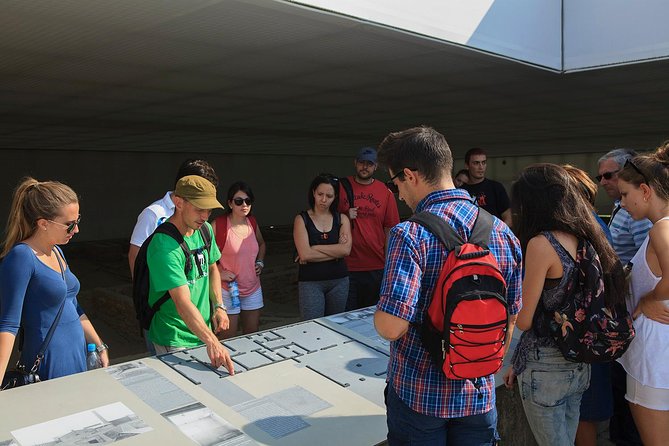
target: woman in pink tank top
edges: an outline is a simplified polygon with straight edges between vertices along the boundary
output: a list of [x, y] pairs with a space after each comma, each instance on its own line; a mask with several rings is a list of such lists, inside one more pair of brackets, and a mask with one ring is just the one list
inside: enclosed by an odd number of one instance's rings
[[[240, 181], [231, 185], [228, 191], [227, 201], [229, 212], [215, 219], [213, 227], [217, 245], [221, 253], [221, 258], [218, 265], [221, 277], [222, 296], [230, 322], [230, 328], [223, 332], [223, 338], [236, 336], [240, 322], [244, 334], [253, 333], [259, 329], [260, 310], [263, 306], [262, 290], [259, 277], [263, 269], [266, 246], [256, 220], [250, 213], [255, 198], [249, 184]], [[236, 284], [239, 294], [239, 304], [235, 305], [231, 295], [231, 285], [233, 289]]]

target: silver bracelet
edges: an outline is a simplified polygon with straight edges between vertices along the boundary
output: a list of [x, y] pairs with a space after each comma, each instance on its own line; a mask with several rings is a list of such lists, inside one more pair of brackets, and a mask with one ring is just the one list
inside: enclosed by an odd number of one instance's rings
[[262, 260], [258, 259], [259, 260], [256, 260], [255, 264], [261, 266], [259, 267], [264, 268], [264, 262]]

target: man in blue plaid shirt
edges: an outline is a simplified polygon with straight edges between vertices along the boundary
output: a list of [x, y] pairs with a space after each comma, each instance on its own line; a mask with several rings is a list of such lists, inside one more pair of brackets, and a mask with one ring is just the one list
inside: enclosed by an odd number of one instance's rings
[[[374, 322], [380, 335], [391, 341], [386, 392], [388, 435], [389, 445], [418, 445], [479, 446], [496, 444], [497, 440], [494, 375], [475, 380], [449, 380], [433, 363], [422, 345], [417, 327], [423, 322], [441, 269], [448, 253], [436, 237], [419, 224], [406, 221], [395, 226], [390, 233], [383, 281]], [[414, 212], [428, 211], [442, 217], [466, 240], [469, 236], [479, 209], [466, 191], [455, 189], [451, 178], [453, 163], [451, 151], [443, 135], [428, 127], [417, 127], [388, 135], [379, 147], [379, 159], [388, 169], [392, 180], [387, 183]], [[506, 224], [495, 217], [489, 247], [498, 262], [508, 287], [509, 327], [507, 339], [511, 337], [516, 317], [521, 305], [521, 249], [518, 241]]]

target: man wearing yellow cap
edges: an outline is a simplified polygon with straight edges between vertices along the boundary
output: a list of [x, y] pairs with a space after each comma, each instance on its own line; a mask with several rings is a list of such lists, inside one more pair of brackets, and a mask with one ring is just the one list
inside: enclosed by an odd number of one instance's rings
[[[211, 243], [208, 251], [200, 231], [207, 231], [210, 236], [213, 230], [207, 221], [213, 208], [223, 208], [216, 198], [216, 188], [211, 182], [200, 176], [190, 175], [180, 179], [177, 183], [173, 197], [175, 211], [168, 221], [174, 225], [182, 236], [191, 254], [192, 269], [185, 273], [186, 255], [176, 240], [167, 234], [155, 233], [147, 249], [147, 262], [150, 275], [148, 300], [151, 306], [168, 291], [171, 298], [162, 305], [153, 318], [149, 331], [150, 340], [154, 343], [157, 355], [185, 348], [195, 347], [204, 343], [212, 365], [217, 368], [223, 366], [233, 375], [233, 365], [228, 352], [213, 333], [228, 329], [229, 321], [221, 298], [219, 273], [215, 263], [221, 257], [216, 243]], [[210, 302], [214, 303], [213, 315]]]

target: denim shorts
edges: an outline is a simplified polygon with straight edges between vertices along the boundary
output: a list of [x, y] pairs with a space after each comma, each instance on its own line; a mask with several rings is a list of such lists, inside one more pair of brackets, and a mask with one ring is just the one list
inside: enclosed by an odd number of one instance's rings
[[530, 352], [525, 370], [519, 376], [519, 387], [524, 410], [530, 427], [539, 446], [573, 446], [579, 419], [581, 397], [584, 391], [588, 388], [590, 379], [590, 368], [588, 364], [571, 362], [566, 360], [557, 348], [549, 347], [539, 347], [535, 351]]
[[487, 413], [456, 418], [445, 419], [426, 415], [416, 412], [400, 399], [391, 385], [387, 384], [385, 392], [387, 410], [388, 446], [432, 446], [436, 445], [445, 446], [495, 446], [499, 438], [497, 430], [497, 413], [494, 407]]

